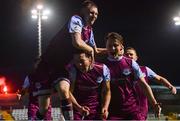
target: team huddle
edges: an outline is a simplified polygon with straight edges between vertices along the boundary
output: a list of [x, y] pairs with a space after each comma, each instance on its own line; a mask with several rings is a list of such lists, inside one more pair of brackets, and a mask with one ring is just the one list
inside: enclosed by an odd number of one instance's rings
[[[45, 52], [35, 63], [33, 71], [26, 77], [21, 93], [22, 95], [28, 91], [29, 93], [28, 118], [30, 120], [52, 120], [51, 115], [51, 101], [50, 97], [52, 93], [58, 93], [60, 100], [60, 108], [65, 120], [140, 120], [146, 120], [148, 112], [148, 100], [154, 109], [155, 115], [159, 118], [161, 111], [160, 103], [157, 102], [148, 83], [151, 80], [155, 80], [170, 89], [171, 93], [176, 95], [176, 88], [165, 78], [157, 74], [149, 68], [145, 66], [139, 66], [136, 61], [138, 58], [136, 50], [131, 47], [124, 48], [124, 40], [122, 36], [116, 32], [110, 32], [105, 36], [106, 44], [106, 48], [97, 48], [95, 41], [92, 26], [97, 18], [98, 14], [98, 8], [96, 4], [89, 0], [84, 0], [78, 14], [72, 16], [70, 19], [51, 41]], [[100, 62], [96, 62], [96, 56], [102, 56], [102, 55], [107, 57]]]

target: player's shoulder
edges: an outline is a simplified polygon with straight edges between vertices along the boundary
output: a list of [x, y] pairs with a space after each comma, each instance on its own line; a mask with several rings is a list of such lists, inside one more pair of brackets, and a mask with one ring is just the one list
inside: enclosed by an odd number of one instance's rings
[[106, 65], [105, 64], [100, 62], [94, 62], [93, 66], [96, 68], [104, 68], [102, 67]]
[[78, 15], [74, 15], [71, 17], [71, 21], [82, 21], [82, 17]]
[[146, 66], [142, 66], [141, 64], [140, 68], [143, 69], [147, 69], [147, 67]]
[[94, 64], [92, 65], [97, 66], [103, 66], [103, 63], [101, 62], [94, 62]]

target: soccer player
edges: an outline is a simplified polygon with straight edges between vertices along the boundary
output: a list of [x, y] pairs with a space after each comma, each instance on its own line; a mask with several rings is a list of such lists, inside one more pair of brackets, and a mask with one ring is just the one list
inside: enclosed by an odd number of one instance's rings
[[110, 101], [111, 96], [110, 89], [110, 74], [109, 70], [105, 64], [94, 62], [92, 57], [91, 55], [80, 50], [76, 52], [75, 52], [73, 60], [73, 62], [67, 66], [67, 68], [70, 72], [70, 76], [71, 90], [73, 98], [74, 113], [74, 119], [77, 120], [83, 120], [81, 119], [88, 120], [97, 120], [106, 119], [108, 115], [108, 109]]
[[65, 119], [68, 120], [73, 120], [72, 104], [70, 99], [69, 90], [70, 85], [69, 84], [68, 73], [65, 68], [65, 66], [69, 63], [72, 58], [73, 51], [78, 48], [90, 54], [94, 59], [94, 53], [102, 53], [106, 52], [106, 49], [101, 48], [97, 48], [94, 39], [93, 31], [92, 30], [92, 26], [97, 18], [98, 14], [98, 9], [97, 5], [93, 2], [89, 0], [85, 0], [82, 4], [80, 11], [77, 15], [73, 15], [65, 26], [61, 29], [51, 41], [46, 51], [42, 54], [41, 59], [37, 67], [31, 75], [30, 80], [34, 81], [35, 82], [34, 86], [33, 95], [38, 96], [39, 108], [39, 119], [43, 119], [44, 116], [48, 109], [51, 91], [54, 87], [56, 89], [60, 98], [61, 109]]
[[110, 70], [111, 78], [111, 100], [109, 108], [109, 118], [107, 119], [114, 120], [141, 120], [141, 117], [136, 97], [133, 82], [136, 77], [141, 85], [142, 89], [143, 88], [147, 95], [149, 100], [153, 106], [158, 117], [160, 114], [161, 108], [154, 97], [152, 91], [150, 87], [146, 82], [143, 76], [138, 64], [134, 61], [130, 59], [123, 56], [124, 49], [123, 44], [123, 37], [117, 33], [113, 32], [110, 32], [106, 37], [106, 41], [107, 39], [106, 45], [108, 52], [108, 56], [106, 64]]
[[[36, 117], [39, 110], [38, 99], [38, 97], [37, 96], [33, 96], [32, 92], [31, 81], [30, 81], [28, 76], [26, 76], [24, 82], [24, 83], [21, 90], [19, 91], [21, 92], [17, 92], [18, 99], [21, 100], [23, 97], [24, 96], [27, 94], [29, 94], [29, 98], [28, 98], [29, 100], [28, 103], [29, 101], [28, 106], [28, 120], [36, 121], [34, 120], [38, 119]], [[49, 105], [48, 111], [46, 113], [44, 119], [47, 120], [52, 120], [51, 113], [51, 105]]]
[[[176, 94], [177, 91], [175, 87], [165, 78], [157, 74], [152, 70], [146, 66], [140, 66], [141, 71], [142, 71], [145, 76], [145, 79], [148, 84], [149, 82], [149, 81], [153, 80], [157, 82], [158, 83], [160, 83], [167, 87], [171, 92], [172, 94]], [[148, 110], [148, 103], [147, 98], [144, 93], [142, 89], [141, 89], [138, 81], [137, 81], [135, 86], [136, 92], [137, 90], [137, 95], [139, 99], [140, 112], [144, 120], [148, 119], [147, 118]], [[132, 47], [127, 47], [125, 51], [125, 55], [130, 58], [134, 60], [135, 61], [137, 61], [138, 57], [136, 50]]]

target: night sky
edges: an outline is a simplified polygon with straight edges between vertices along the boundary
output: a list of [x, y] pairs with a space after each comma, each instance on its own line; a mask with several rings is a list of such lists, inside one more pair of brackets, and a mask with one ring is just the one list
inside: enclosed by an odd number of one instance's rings
[[[136, 48], [139, 54], [139, 64], [148, 66], [158, 74], [166, 77], [169, 81], [178, 86], [180, 86], [179, 76], [180, 68], [179, 61], [180, 63], [180, 26], [175, 26], [174, 24], [173, 17], [177, 15], [180, 10], [180, 0], [93, 0], [99, 6], [99, 16], [94, 26], [95, 39], [98, 47], [104, 47], [105, 44], [104, 37], [107, 33], [112, 31], [120, 33], [125, 38], [125, 47], [130, 46]], [[37, 25], [36, 21], [31, 19], [31, 9], [34, 7], [36, 0], [1, 0], [0, 3], [0, 52], [0, 75], [7, 77], [7, 84], [14, 88], [13, 91], [20, 87], [26, 74], [31, 70], [32, 64], [38, 53], [37, 42]], [[58, 32], [68, 19], [78, 7], [79, 3], [83, 0], [42, 0], [45, 8], [49, 8], [51, 10], [51, 14], [48, 20], [42, 22], [42, 41], [43, 51], [44, 51], [52, 37]]]

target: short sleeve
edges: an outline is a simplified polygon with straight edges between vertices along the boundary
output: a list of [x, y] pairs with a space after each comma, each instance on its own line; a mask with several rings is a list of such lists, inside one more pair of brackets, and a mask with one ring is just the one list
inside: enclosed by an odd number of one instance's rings
[[69, 33], [75, 33], [76, 32], [81, 33], [82, 31], [83, 24], [82, 23], [82, 18], [80, 16], [74, 15], [76, 16], [72, 16], [69, 22], [68, 27]]
[[103, 80], [106, 81], [110, 81], [110, 71], [108, 67], [104, 64], [103, 65]]
[[147, 77], [150, 79], [154, 79], [157, 74], [152, 70], [148, 67], [146, 67], [147, 73]]
[[132, 67], [135, 73], [135, 77], [137, 78], [141, 78], [144, 77], [144, 76], [138, 64], [138, 63], [133, 60], [132, 61]]
[[24, 88], [28, 88], [30, 85], [29, 77], [27, 76], [26, 76], [22, 87]]

